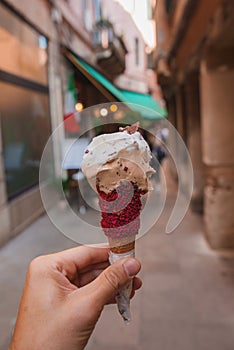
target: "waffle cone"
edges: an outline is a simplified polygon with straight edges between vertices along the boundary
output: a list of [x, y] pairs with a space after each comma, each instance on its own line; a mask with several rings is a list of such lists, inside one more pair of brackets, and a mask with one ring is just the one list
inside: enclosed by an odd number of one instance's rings
[[126, 253], [130, 251], [134, 250], [135, 246], [135, 238], [136, 234], [132, 234], [134, 235], [128, 235], [127, 237], [117, 238], [108, 237], [110, 249], [113, 253], [117, 254], [121, 254]]

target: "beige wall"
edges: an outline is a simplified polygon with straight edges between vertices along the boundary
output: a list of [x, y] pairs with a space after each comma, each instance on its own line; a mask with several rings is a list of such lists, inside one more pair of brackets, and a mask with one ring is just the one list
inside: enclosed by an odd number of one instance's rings
[[13, 7], [21, 14], [36, 26], [40, 29], [41, 32], [50, 37], [52, 36], [53, 30], [53, 25], [50, 14], [50, 6], [49, 6], [47, 1], [43, 0], [35, 0], [31, 1], [25, 0], [8, 0], [7, 2]]
[[[234, 107], [233, 88], [234, 84], [233, 51], [233, 29], [234, 9], [232, 0], [225, 1], [221, 0], [194, 1], [190, 0], [175, 1], [175, 8], [169, 20], [166, 14], [163, 0], [158, 0], [155, 15], [157, 22], [157, 30], [158, 44], [157, 53], [159, 80], [167, 97], [170, 111], [171, 107], [171, 101], [170, 94], [174, 94], [173, 85], [175, 83], [177, 111], [177, 128], [183, 134], [186, 129], [186, 140], [194, 166], [195, 183], [194, 190], [202, 200], [202, 190], [204, 181], [204, 215], [206, 235], [212, 247], [216, 249], [229, 248], [234, 248], [234, 187], [234, 159], [233, 155], [234, 145]], [[200, 70], [200, 83], [198, 89], [200, 93], [200, 112], [201, 128], [199, 121], [199, 111], [196, 105], [199, 100], [194, 92], [191, 80], [190, 73]], [[183, 121], [181, 109], [181, 95], [179, 91], [181, 83], [185, 84], [185, 100], [187, 112]]]
[[234, 110], [234, 99], [233, 95], [234, 77], [234, 70], [218, 71], [219, 70], [211, 71], [207, 70], [205, 63], [202, 64], [202, 83], [201, 87], [202, 91], [202, 113], [204, 117], [203, 120], [203, 149], [204, 153], [203, 158], [205, 164], [216, 165], [234, 164], [233, 156], [234, 144], [234, 120], [233, 116]]
[[206, 174], [204, 215], [206, 232], [209, 242], [213, 248], [234, 248], [234, 200], [234, 159], [233, 155], [234, 145], [234, 122], [233, 118], [234, 108], [233, 88], [234, 84], [234, 70], [230, 70], [222, 71], [218, 70], [209, 71], [203, 61], [201, 73], [201, 101], [202, 121], [203, 161], [205, 165]]

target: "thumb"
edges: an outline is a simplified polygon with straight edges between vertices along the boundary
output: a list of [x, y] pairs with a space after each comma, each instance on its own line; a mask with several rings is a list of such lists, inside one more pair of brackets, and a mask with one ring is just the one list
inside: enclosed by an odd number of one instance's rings
[[125, 285], [139, 272], [141, 267], [140, 263], [137, 259], [133, 258], [125, 258], [117, 261], [110, 266], [101, 273], [92, 283], [93, 290], [94, 290], [96, 295], [96, 299], [100, 307], [104, 307], [104, 305], [110, 301], [110, 299], [114, 297], [120, 288], [121, 288]]

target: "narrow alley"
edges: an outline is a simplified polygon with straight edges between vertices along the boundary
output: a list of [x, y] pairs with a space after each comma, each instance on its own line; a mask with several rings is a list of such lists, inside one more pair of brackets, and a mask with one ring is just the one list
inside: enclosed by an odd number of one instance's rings
[[[226, 251], [212, 251], [204, 239], [203, 228], [201, 217], [189, 211], [179, 227], [170, 235], [166, 235], [163, 230], [175, 198], [175, 190], [170, 182], [165, 210], [159, 220], [146, 236], [138, 240], [136, 254], [142, 264], [142, 270], [140, 274], [143, 281], [143, 287], [137, 292], [132, 304], [132, 322], [129, 326], [125, 326], [114, 305], [106, 307], [87, 346], [87, 350], [102, 350], [106, 349], [117, 350], [172, 350], [232, 350], [234, 341], [234, 254]], [[50, 253], [66, 249], [75, 245], [56, 230], [45, 214], [21, 234], [11, 241], [0, 250], [0, 293], [2, 297], [0, 301], [0, 350], [7, 350], [11, 337], [24, 280], [25, 273], [30, 260], [37, 255]]]

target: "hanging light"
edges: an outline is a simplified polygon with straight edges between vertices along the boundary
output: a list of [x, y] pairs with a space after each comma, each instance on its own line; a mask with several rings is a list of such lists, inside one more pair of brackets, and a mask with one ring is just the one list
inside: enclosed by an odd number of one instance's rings
[[108, 114], [108, 110], [105, 108], [101, 108], [100, 113], [102, 117], [106, 117]]
[[77, 112], [81, 112], [82, 111], [84, 107], [82, 103], [80, 102], [79, 102], [75, 104], [75, 109]]
[[110, 107], [110, 111], [114, 113], [115, 112], [118, 110], [118, 106], [116, 104], [112, 104]]

